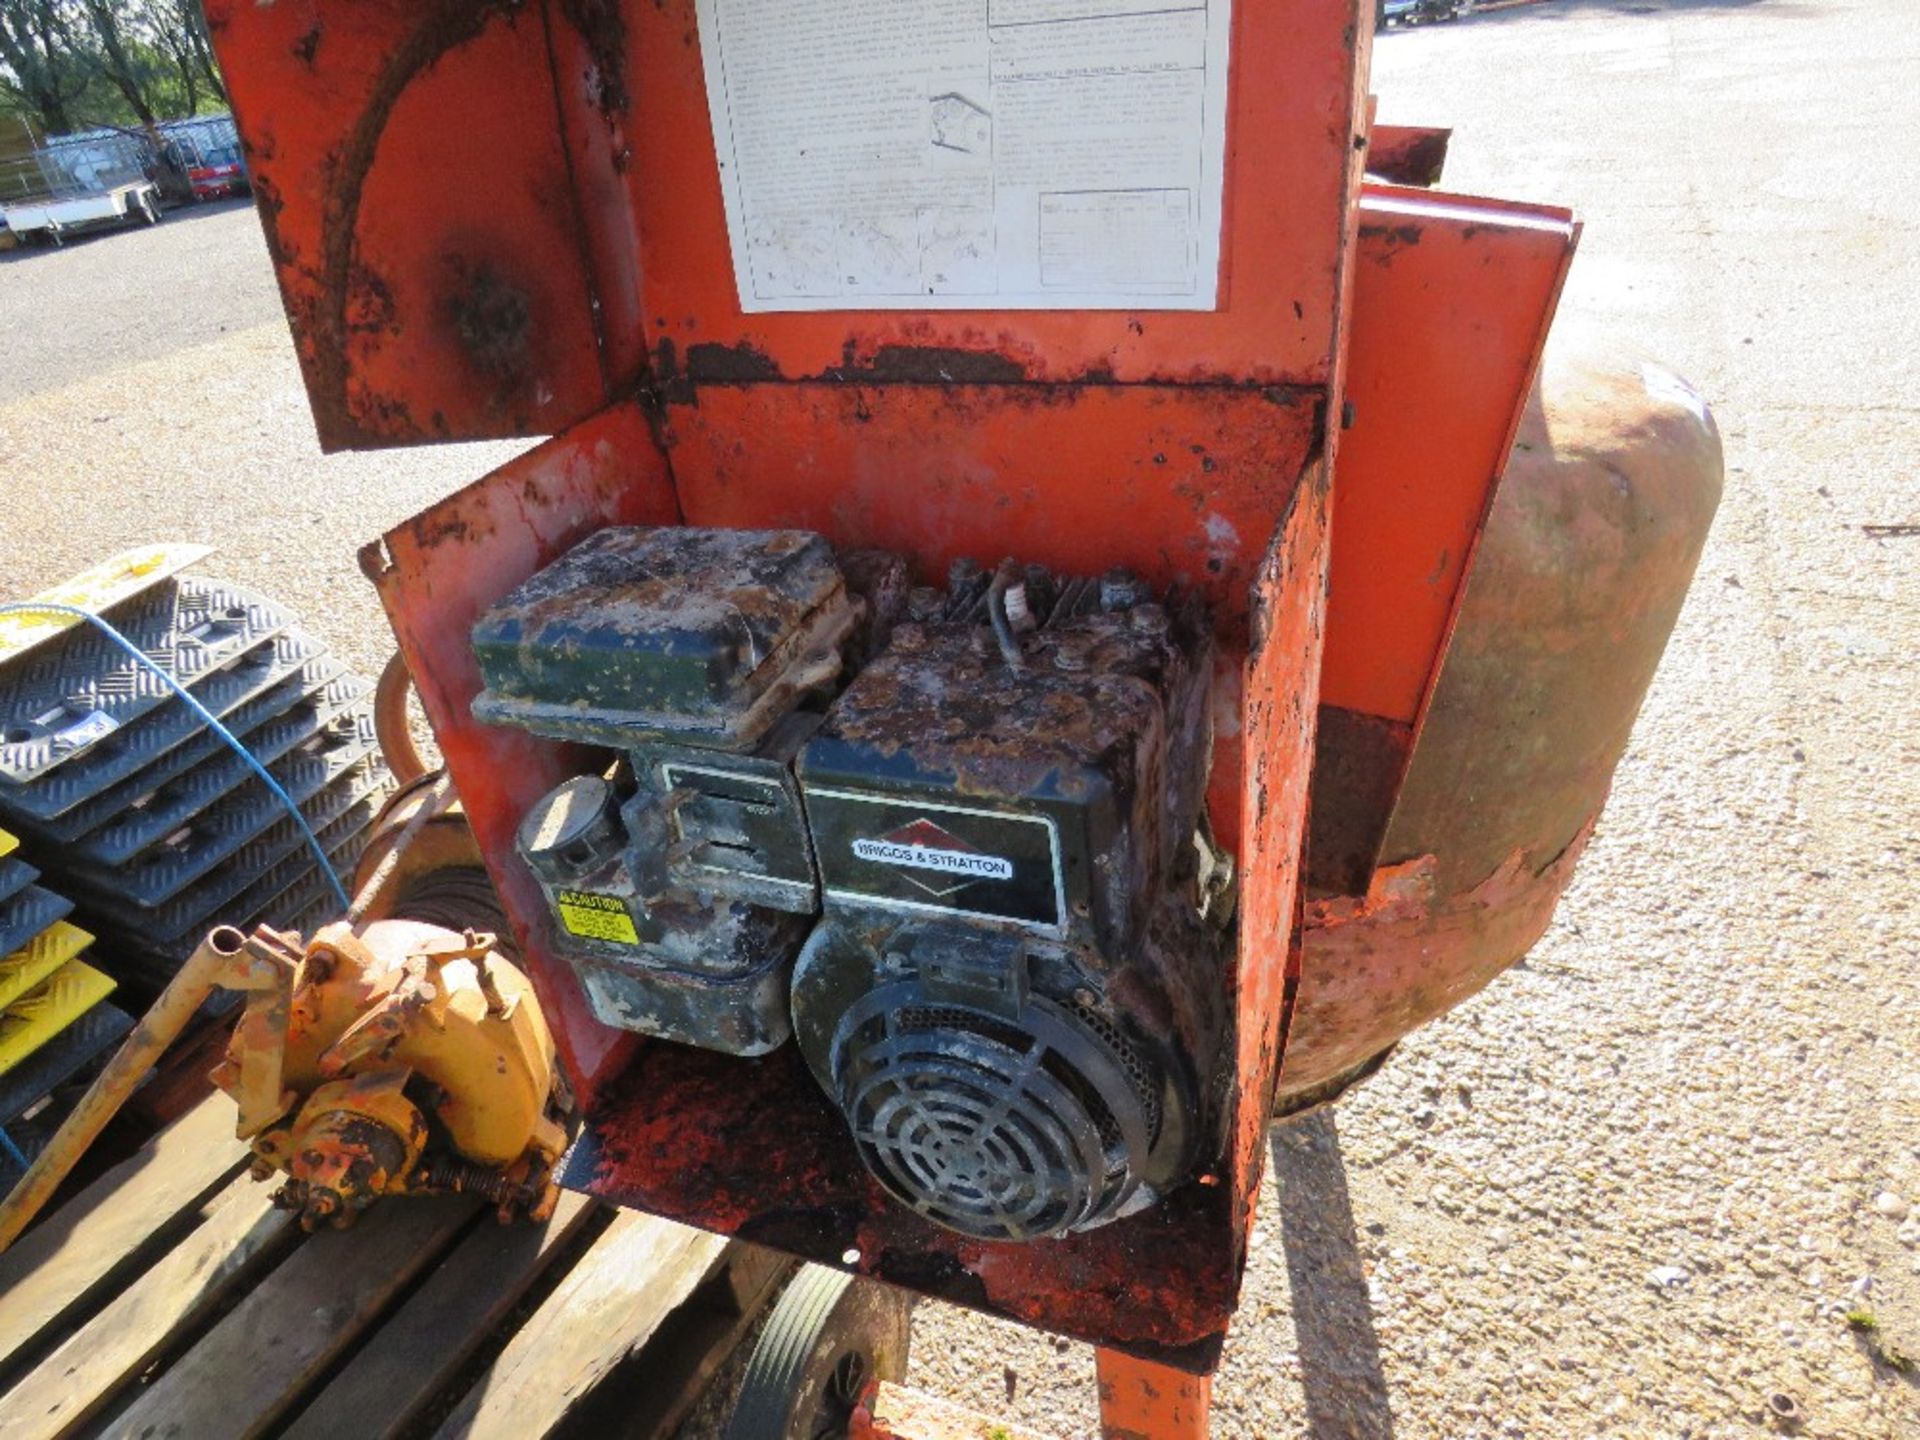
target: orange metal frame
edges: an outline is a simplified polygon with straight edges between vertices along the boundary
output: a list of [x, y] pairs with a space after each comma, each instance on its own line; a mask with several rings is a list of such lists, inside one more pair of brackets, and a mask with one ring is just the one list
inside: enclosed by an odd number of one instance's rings
[[[1363, 882], [1424, 702], [1575, 237], [1566, 212], [1364, 185], [1371, 2], [1340, 0], [1235, 6], [1219, 308], [1209, 313], [1031, 312], [742, 313], [735, 291], [691, 0], [285, 0], [274, 6], [207, 0], [316, 420], [329, 449], [522, 434], [558, 437], [395, 529], [363, 554], [541, 990], [589, 1124], [571, 1180], [604, 1195], [1087, 1339], [1155, 1365], [1210, 1370], [1235, 1300], [1288, 1015], [1303, 986], [1298, 935], [1309, 808], [1345, 883]], [[1215, 1163], [1157, 1211], [1043, 1247], [967, 1244], [889, 1206], [820, 1122], [826, 1106], [787, 1061], [722, 1062], [602, 1028], [529, 922], [540, 898], [511, 851], [518, 817], [586, 756], [472, 721], [471, 623], [512, 587], [601, 526], [668, 524], [806, 526], [843, 545], [895, 547], [933, 576], [954, 556], [1018, 556], [1073, 572], [1121, 566], [1204, 594], [1218, 623], [1212, 819], [1244, 875], [1229, 1113]], [[1138, 1406], [1142, 1433], [1167, 1433], [1166, 1386], [1115, 1357], [1102, 1362], [1115, 1407]], [[1204, 1412], [1204, 1384], [1175, 1398]]]
[[[1102, 1440], [1203, 1440], [1208, 1433], [1211, 1401], [1211, 1376], [1188, 1374], [1101, 1349], [1096, 1356]], [[976, 1413], [898, 1385], [882, 1382], [874, 1385], [848, 1427], [850, 1440], [1013, 1440], [1047, 1440], [1031, 1431], [987, 1420]]]

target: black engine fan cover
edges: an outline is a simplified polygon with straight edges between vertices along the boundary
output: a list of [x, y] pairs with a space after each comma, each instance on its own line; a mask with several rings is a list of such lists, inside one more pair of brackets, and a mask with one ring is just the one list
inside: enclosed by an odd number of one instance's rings
[[1196, 1095], [1189, 1067], [1174, 1048], [1141, 1035], [1088, 989], [1078, 967], [1061, 954], [1030, 954], [1017, 938], [907, 922], [882, 940], [877, 951], [852, 934], [827, 925], [816, 930], [795, 971], [795, 1025], [821, 1082], [841, 1108], [865, 1164], [897, 1200], [947, 1228], [985, 1239], [1023, 1241], [1060, 1236], [1117, 1218], [1153, 1200], [1181, 1178], [1191, 1156]]

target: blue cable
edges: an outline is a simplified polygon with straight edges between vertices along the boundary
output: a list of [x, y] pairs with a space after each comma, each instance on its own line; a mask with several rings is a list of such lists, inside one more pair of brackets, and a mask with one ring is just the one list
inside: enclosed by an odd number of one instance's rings
[[336, 874], [319, 838], [284, 787], [276, 780], [236, 736], [178, 682], [103, 618], [73, 606], [43, 602], [0, 603], [0, 615], [19, 613], [58, 614], [77, 618], [92, 625], [142, 667], [160, 680], [191, 712], [229, 747], [284, 806], [318, 863], [343, 913], [351, 908], [351, 899]]
[[20, 1169], [23, 1173], [31, 1168], [31, 1161], [6, 1132], [3, 1128], [0, 1128], [0, 1146], [10, 1161]]

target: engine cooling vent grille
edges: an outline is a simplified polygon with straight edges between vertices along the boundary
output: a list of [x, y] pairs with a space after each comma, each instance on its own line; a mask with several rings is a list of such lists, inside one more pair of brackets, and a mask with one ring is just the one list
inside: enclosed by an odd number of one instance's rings
[[931, 1003], [917, 980], [871, 992], [845, 1017], [835, 1038], [834, 1071], [841, 1103], [865, 1164], [897, 1199], [946, 1228], [986, 1239], [1025, 1240], [1063, 1235], [1111, 1217], [1135, 1190], [1159, 1121], [1156, 1087], [1136, 1051], [1074, 1011], [1034, 998], [1015, 1019], [950, 1004]]

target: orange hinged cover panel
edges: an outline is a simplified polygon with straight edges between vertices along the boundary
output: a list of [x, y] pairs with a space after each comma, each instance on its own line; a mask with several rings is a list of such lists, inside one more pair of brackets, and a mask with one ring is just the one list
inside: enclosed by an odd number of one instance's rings
[[256, 183], [258, 201], [323, 443], [331, 448], [558, 432], [659, 367], [659, 381], [809, 378], [923, 382], [1070, 380], [1327, 385], [1335, 369], [1342, 268], [1349, 244], [1368, 37], [1357, 0], [1281, 5], [1244, 0], [1232, 7], [1217, 310], [1210, 312], [973, 310], [742, 315], [725, 217], [693, 0], [637, 0], [605, 5], [303, 0], [269, 6], [212, 0], [207, 7]]
[[596, 338], [593, 292], [560, 129], [541, 7], [488, 3], [298, 0], [274, 5], [208, 0], [205, 7], [247, 153], [255, 194], [322, 444], [329, 449], [553, 433], [604, 405], [607, 391]]
[[1341, 437], [1335, 484], [1331, 578], [1321, 702], [1399, 722], [1415, 722], [1437, 664], [1488, 505], [1520, 418], [1578, 233], [1570, 212], [1562, 209], [1370, 185], [1362, 191], [1345, 391], [1353, 422]]
[[[739, 303], [702, 66], [686, 62], [687, 47], [700, 44], [694, 0], [627, 5], [617, 49], [605, 26], [575, 27], [579, 7], [560, 6], [555, 29], [577, 37], [557, 47], [576, 62], [559, 73], [577, 164], [608, 153], [628, 156], [624, 174], [632, 214], [638, 217], [647, 348], [661, 371], [719, 380], [836, 377], [948, 382], [1088, 379], [1327, 384], [1333, 372], [1341, 269], [1345, 255], [1369, 35], [1355, 0], [1286, 5], [1243, 0], [1233, 5], [1219, 305], [1212, 313], [1149, 311], [896, 311], [744, 315]], [[622, 232], [630, 221], [603, 199], [586, 223]], [[622, 106], [609, 105], [604, 77], [623, 58]]]

